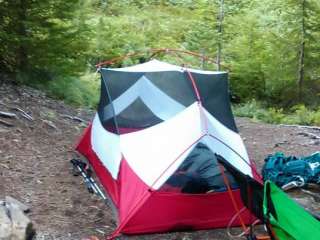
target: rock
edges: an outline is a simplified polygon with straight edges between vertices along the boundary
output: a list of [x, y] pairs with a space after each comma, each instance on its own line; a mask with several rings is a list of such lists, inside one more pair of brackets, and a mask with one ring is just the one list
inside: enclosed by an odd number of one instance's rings
[[30, 208], [26, 205], [15, 199], [9, 196], [6, 196], [5, 198], [5, 202], [8, 204], [13, 205], [17, 205], [22, 211], [26, 213], [30, 211]]
[[6, 203], [6, 207], [8, 210], [10, 214], [11, 222], [11, 239], [18, 240], [31, 240], [35, 234], [35, 231], [33, 230], [33, 226], [30, 220], [23, 212], [19, 207], [18, 205], [14, 204], [10, 204]]
[[4, 205], [0, 205], [0, 240], [11, 240], [11, 221], [9, 217], [8, 216], [6, 207]]
[[33, 229], [33, 225], [29, 218], [23, 212], [30, 209], [23, 204], [16, 200], [10, 197], [6, 197], [6, 201], [0, 201], [0, 240], [32, 240], [35, 235], [35, 230]]
[[318, 141], [314, 141], [313, 144], [314, 145], [320, 145], [320, 140], [316, 140]]

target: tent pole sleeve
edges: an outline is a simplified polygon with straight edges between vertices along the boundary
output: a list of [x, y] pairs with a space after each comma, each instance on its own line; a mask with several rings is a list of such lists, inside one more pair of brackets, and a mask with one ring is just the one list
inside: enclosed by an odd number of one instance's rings
[[106, 83], [106, 82], [103, 77], [101, 73], [101, 78], [103, 83], [105, 86], [107, 94], [108, 99], [112, 107], [112, 109], [113, 117], [112, 117], [114, 121], [117, 133], [119, 135], [120, 132], [119, 129], [117, 121], [115, 112], [113, 104], [113, 101], [111, 97], [109, 88], [107, 84]]
[[221, 173], [224, 182], [226, 186], [230, 197], [234, 208], [236, 212], [238, 215], [241, 226], [242, 227], [244, 232], [246, 233], [248, 229], [244, 223], [243, 219], [242, 219], [240, 210], [237, 204], [231, 189], [229, 181], [224, 171], [224, 168], [221, 163], [218, 163]]
[[190, 71], [187, 69], [184, 70], [187, 72], [188, 77], [192, 84], [194, 91], [196, 95], [197, 101], [200, 102], [201, 102], [200, 94], [196, 84], [195, 80], [192, 75]]

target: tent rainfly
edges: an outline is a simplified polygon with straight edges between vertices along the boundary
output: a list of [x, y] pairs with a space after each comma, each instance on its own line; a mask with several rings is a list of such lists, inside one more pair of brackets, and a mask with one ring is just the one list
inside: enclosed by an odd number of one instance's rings
[[[259, 180], [255, 167], [249, 158], [242, 140], [239, 135], [230, 107], [227, 76], [226, 72], [203, 71], [172, 65], [155, 59], [145, 63], [129, 67], [112, 69], [108, 68], [101, 68], [101, 94], [97, 112], [93, 120], [84, 133], [76, 148], [79, 153], [86, 157], [112, 201], [117, 211], [118, 226], [111, 238], [122, 234], [137, 234], [192, 229], [205, 229], [225, 227], [243, 206], [240, 195], [239, 185], [234, 177], [219, 163], [218, 158], [222, 157], [242, 174]], [[246, 208], [232, 224], [237, 227], [241, 222], [249, 225], [254, 218]]]

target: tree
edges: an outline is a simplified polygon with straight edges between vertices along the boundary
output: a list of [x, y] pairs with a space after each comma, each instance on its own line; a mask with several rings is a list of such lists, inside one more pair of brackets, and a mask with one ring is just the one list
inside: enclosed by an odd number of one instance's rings
[[285, 47], [287, 52], [295, 52], [294, 61], [288, 63], [293, 69], [290, 75], [294, 75], [296, 80], [296, 95], [295, 99], [300, 102], [305, 102], [314, 101], [314, 98], [309, 99], [309, 95], [316, 95], [315, 91], [319, 91], [317, 78], [315, 73], [319, 74], [319, 53], [318, 49], [317, 36], [319, 36], [320, 26], [319, 21], [316, 20], [320, 15], [319, 3], [314, 0], [287, 0], [285, 1], [275, 1], [271, 3], [271, 7], [276, 10], [279, 14], [274, 22], [276, 27], [281, 30], [276, 35], [277, 39], [286, 37], [288, 44], [286, 44], [292, 48]]
[[218, 47], [217, 52], [217, 70], [220, 71], [221, 69], [221, 64], [222, 46], [222, 39], [223, 29], [222, 24], [223, 26], [224, 12], [224, 0], [220, 0], [220, 8], [218, 16], [218, 27], [217, 31], [218, 39], [217, 43]]
[[[7, 71], [16, 74], [17, 77], [22, 76], [25, 82], [27, 75], [29, 79], [40, 78], [43, 80], [49, 80], [58, 75], [69, 74], [77, 72], [77, 67], [81, 63], [83, 51], [87, 48], [81, 26], [74, 23], [75, 10], [75, 6], [79, 7], [80, 0], [63, 1], [59, 0], [52, 1], [46, 0], [42, 1], [24, 0], [14, 1], [4, 0], [0, 2], [0, 7], [3, 21], [0, 27], [3, 33], [0, 37], [1, 49], [2, 56], [1, 61], [3, 67], [3, 71]], [[85, 21], [80, 24], [85, 25]]]

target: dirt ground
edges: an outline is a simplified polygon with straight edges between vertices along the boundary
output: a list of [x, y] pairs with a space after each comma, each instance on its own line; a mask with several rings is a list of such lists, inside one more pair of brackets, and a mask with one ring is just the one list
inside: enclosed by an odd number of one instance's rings
[[[40, 92], [32, 89], [6, 85], [0, 83], [0, 111], [12, 112], [16, 114], [16, 118], [0, 118], [0, 119], [14, 125], [10, 127], [0, 123], [0, 199], [7, 195], [17, 198], [31, 207], [30, 217], [34, 223], [37, 231], [37, 239], [46, 240], [57, 239], [62, 240], [81, 239], [93, 235], [101, 237], [112, 232], [116, 225], [111, 209], [96, 197], [88, 193], [80, 177], [75, 177], [70, 174], [70, 167], [69, 160], [74, 156], [73, 147], [88, 122], [93, 117], [94, 111], [85, 109], [77, 109], [66, 105], [62, 102], [50, 99]], [[260, 171], [265, 156], [276, 151], [282, 151], [287, 154], [300, 155], [307, 155], [320, 150], [320, 141], [304, 135], [303, 132], [310, 132], [320, 135], [316, 131], [290, 127], [279, 126], [255, 122], [244, 118], [237, 118], [237, 124], [247, 147], [250, 156], [256, 163]], [[120, 239], [165, 239], [169, 240], [210, 239], [229, 239], [224, 229], [206, 231], [173, 233], [167, 234], [159, 234], [144, 236], [123, 237]], [[69, 119], [66, 115], [81, 117], [85, 122]], [[28, 120], [21, 111], [12, 108], [18, 108], [32, 116], [33, 120]], [[300, 196], [303, 200], [306, 196]], [[320, 206], [316, 202], [314, 206]]]

